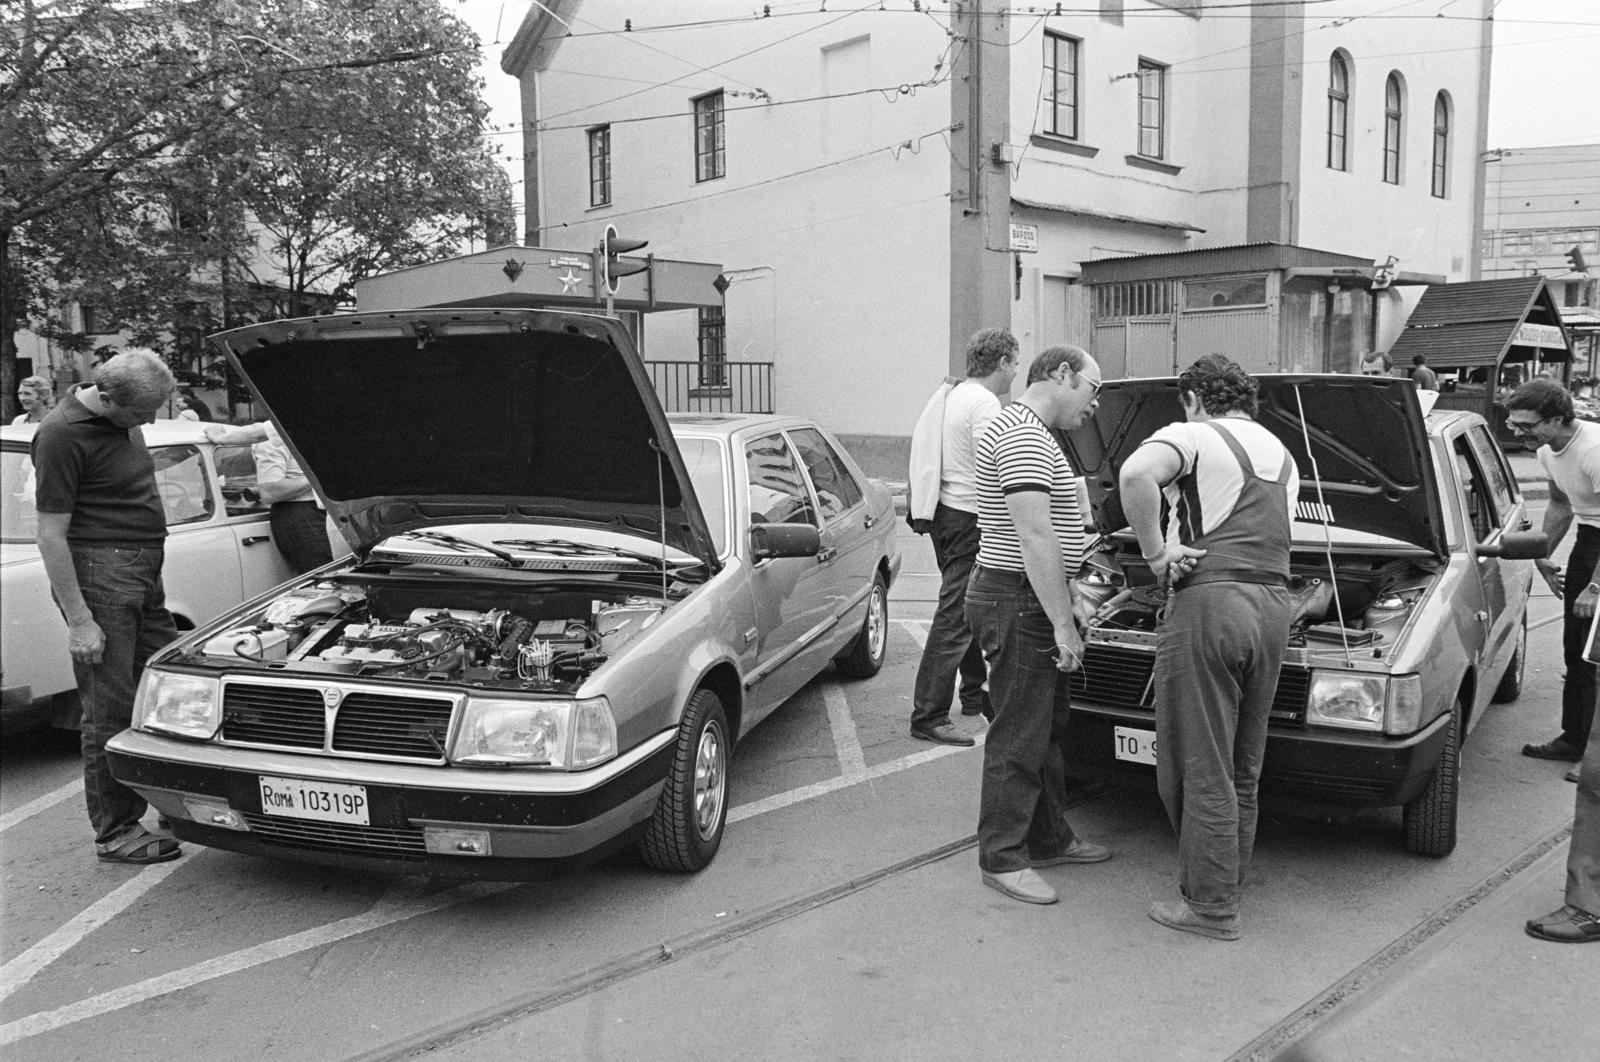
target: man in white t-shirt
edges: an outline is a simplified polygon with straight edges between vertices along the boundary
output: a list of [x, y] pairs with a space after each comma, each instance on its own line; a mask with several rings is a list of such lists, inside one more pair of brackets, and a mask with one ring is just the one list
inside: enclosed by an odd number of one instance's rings
[[[1265, 749], [1268, 721], [1294, 609], [1288, 586], [1292, 518], [1299, 491], [1298, 467], [1284, 445], [1256, 420], [1257, 383], [1232, 360], [1214, 353], [1199, 359], [1179, 376], [1178, 391], [1186, 420], [1157, 430], [1124, 464], [1119, 477], [1124, 511], [1157, 580], [1171, 584], [1172, 593], [1160, 627], [1154, 675], [1158, 788], [1179, 842], [1179, 900], [1153, 903], [1149, 917], [1171, 928], [1221, 940], [1238, 940], [1240, 891], [1252, 854], [1257, 815], [1257, 788]], [[1170, 508], [1165, 534], [1160, 525], [1163, 495]]]
[[966, 349], [967, 377], [954, 385], [943, 385], [928, 404], [913, 433], [910, 516], [914, 530], [927, 527], [942, 577], [938, 604], [928, 632], [915, 681], [910, 729], [913, 737], [944, 744], [971, 746], [975, 741], [952, 726], [950, 714], [957, 672], [961, 678], [960, 698], [963, 715], [992, 715], [986, 690], [987, 668], [964, 615], [965, 590], [979, 547], [977, 491], [975, 480], [975, 442], [978, 434], [1001, 409], [1001, 398], [1008, 398], [1018, 363], [1018, 342], [1009, 331], [997, 328], [980, 331], [971, 338]]
[[1564, 607], [1563, 647], [1566, 676], [1562, 688], [1562, 733], [1545, 743], [1524, 745], [1523, 753], [1531, 757], [1574, 762], [1582, 759], [1595, 714], [1596, 668], [1582, 656], [1589, 622], [1577, 609], [1581, 599], [1587, 606], [1585, 614], [1592, 614], [1600, 586], [1594, 582], [1600, 558], [1600, 425], [1576, 419], [1570, 394], [1557, 381], [1539, 378], [1520, 386], [1507, 400], [1507, 426], [1526, 444], [1538, 444], [1537, 456], [1549, 480], [1550, 495], [1542, 524], [1553, 552], [1575, 521], [1578, 529], [1565, 574], [1551, 557], [1537, 561], [1535, 566]]

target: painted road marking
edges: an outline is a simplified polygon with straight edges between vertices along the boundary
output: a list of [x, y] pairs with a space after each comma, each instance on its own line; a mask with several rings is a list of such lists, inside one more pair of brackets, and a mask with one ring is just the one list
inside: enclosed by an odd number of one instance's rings
[[73, 782], [63, 786], [54, 791], [29, 802], [0, 817], [0, 833], [62, 801], [82, 793], [84, 781], [80, 778]]
[[24, 986], [39, 972], [81, 941], [89, 933], [112, 919], [164, 880], [182, 864], [198, 857], [198, 853], [192, 853], [182, 860], [175, 860], [149, 866], [13, 959], [0, 966], [0, 1002]]
[[822, 688], [822, 693], [827, 709], [830, 724], [842, 774], [847, 779], [853, 780], [862, 777], [866, 771], [866, 764], [856, 727], [843, 691], [836, 683], [825, 683]]

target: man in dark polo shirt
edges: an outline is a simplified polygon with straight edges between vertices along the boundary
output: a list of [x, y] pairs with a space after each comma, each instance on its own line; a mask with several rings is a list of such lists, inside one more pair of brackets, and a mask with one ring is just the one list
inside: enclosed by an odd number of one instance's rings
[[149, 352], [129, 350], [112, 357], [96, 370], [94, 384], [67, 396], [41, 423], [31, 445], [37, 480], [38, 545], [55, 599], [69, 628], [69, 644], [82, 712], [81, 748], [84, 761], [86, 801], [100, 861], [143, 865], [175, 858], [182, 853], [174, 839], [148, 831], [141, 823], [147, 801], [112, 778], [105, 752], [106, 741], [129, 725], [137, 682], [148, 657], [178, 635], [166, 606], [161, 574], [167, 525], [150, 455], [139, 427], [152, 422], [175, 388], [171, 372]]

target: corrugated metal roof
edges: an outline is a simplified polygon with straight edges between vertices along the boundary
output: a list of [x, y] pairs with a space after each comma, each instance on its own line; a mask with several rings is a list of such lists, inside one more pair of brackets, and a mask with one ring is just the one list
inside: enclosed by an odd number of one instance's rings
[[1370, 274], [1373, 268], [1371, 259], [1291, 245], [1270, 242], [1087, 260], [1082, 263], [1085, 284], [1189, 278], [1232, 273], [1315, 268], [1344, 268], [1356, 273]]
[[1532, 276], [1430, 286], [1413, 310], [1402, 333], [1388, 352], [1395, 363], [1405, 365], [1415, 354], [1424, 354], [1431, 368], [1442, 369], [1497, 365], [1506, 355], [1521, 325], [1527, 322], [1560, 326], [1562, 320], [1542, 276]]

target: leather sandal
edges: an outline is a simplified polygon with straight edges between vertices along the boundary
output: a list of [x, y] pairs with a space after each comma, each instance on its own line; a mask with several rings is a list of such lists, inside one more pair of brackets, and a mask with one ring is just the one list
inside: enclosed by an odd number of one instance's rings
[[97, 858], [103, 862], [137, 865], [145, 865], [168, 861], [179, 857], [183, 852], [175, 839], [150, 832], [140, 824], [118, 838], [97, 845]]

